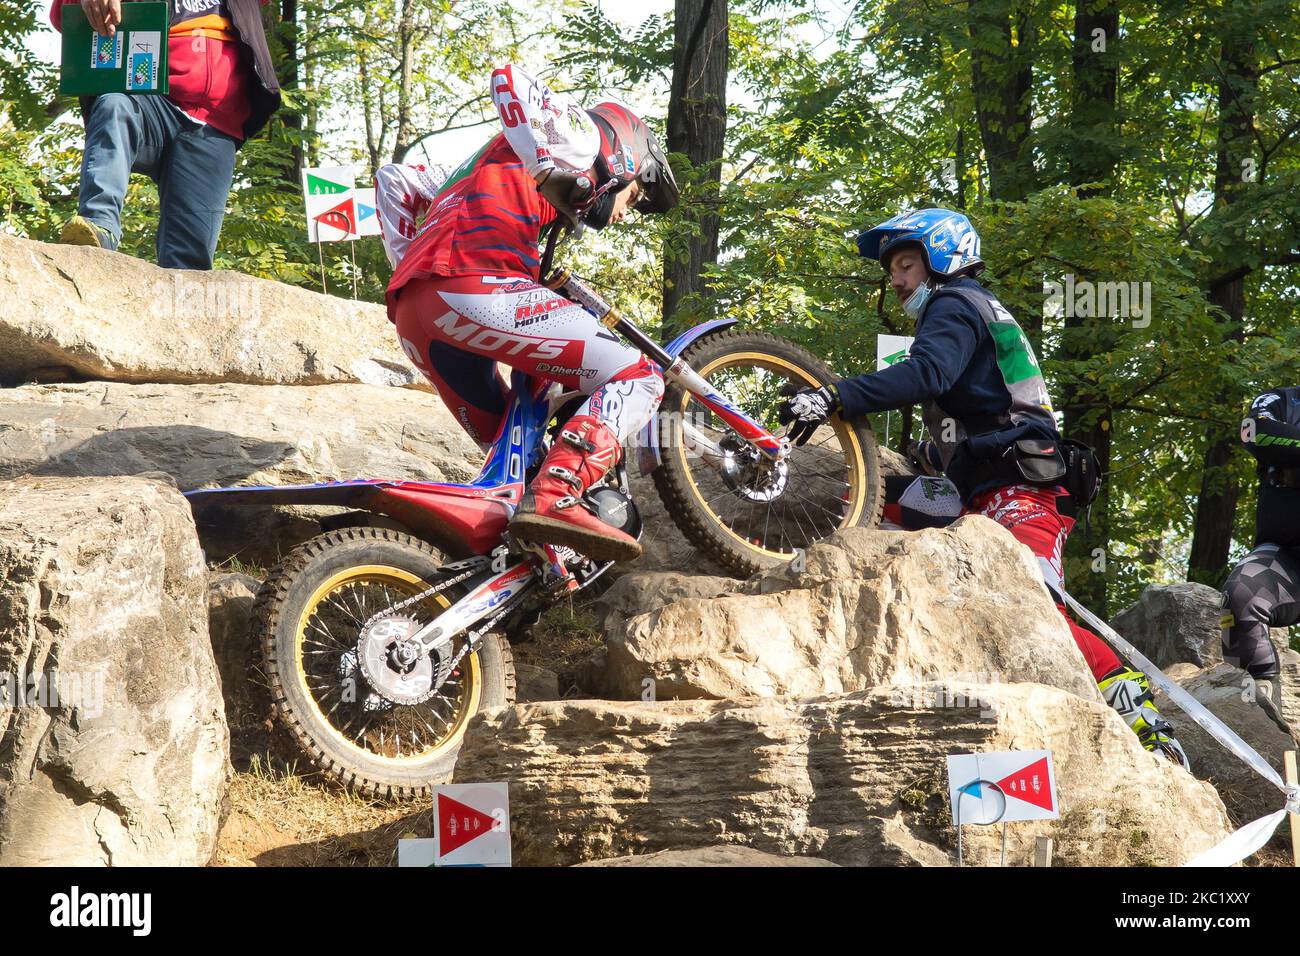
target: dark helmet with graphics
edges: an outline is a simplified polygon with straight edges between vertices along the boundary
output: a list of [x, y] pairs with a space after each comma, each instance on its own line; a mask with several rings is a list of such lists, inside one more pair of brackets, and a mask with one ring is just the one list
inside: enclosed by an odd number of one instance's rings
[[[600, 137], [600, 149], [595, 165], [599, 180], [598, 187], [611, 179], [618, 181], [607, 193], [612, 208], [612, 195], [634, 182], [639, 183], [640, 195], [632, 207], [643, 213], [663, 213], [675, 207], [680, 199], [680, 191], [664, 151], [657, 138], [645, 123], [623, 105], [605, 101], [586, 111], [595, 123]], [[598, 228], [608, 222], [608, 211], [600, 224], [591, 220], [599, 215], [599, 209], [588, 215], [588, 224]]]

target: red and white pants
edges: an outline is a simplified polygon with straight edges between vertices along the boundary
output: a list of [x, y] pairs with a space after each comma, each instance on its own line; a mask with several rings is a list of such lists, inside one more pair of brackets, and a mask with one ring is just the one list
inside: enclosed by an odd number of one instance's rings
[[[1066, 493], [1060, 488], [1052, 489], [1023, 485], [1012, 485], [980, 493], [972, 499], [965, 513], [982, 515], [999, 523], [1037, 556], [1046, 582], [1054, 595], [1063, 586], [1063, 551], [1066, 540], [1075, 523], [1074, 519], [1060, 514], [1057, 507], [1057, 499]], [[1121, 663], [1114, 651], [1097, 636], [1077, 625], [1069, 617], [1063, 604], [1058, 602], [1056, 606], [1064, 617], [1095, 678], [1099, 681], [1121, 667]]]
[[647, 423], [663, 396], [664, 382], [659, 369], [580, 306], [528, 278], [474, 275], [413, 280], [401, 289], [396, 306], [397, 331], [405, 354], [427, 376], [457, 420], [481, 446], [491, 442], [498, 432], [506, 405], [507, 386], [496, 365], [501, 363], [589, 396], [577, 414], [595, 415], [622, 440]]

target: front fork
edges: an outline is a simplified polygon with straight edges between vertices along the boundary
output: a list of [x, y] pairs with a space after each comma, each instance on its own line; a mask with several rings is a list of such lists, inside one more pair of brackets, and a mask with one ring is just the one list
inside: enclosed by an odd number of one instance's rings
[[[760, 423], [754, 421], [715, 390], [679, 356], [674, 356], [654, 341], [591, 288], [565, 269], [545, 281], [546, 285], [586, 308], [606, 327], [617, 332], [663, 368], [664, 376], [687, 390], [769, 461], [776, 462], [786, 457], [790, 451], [789, 440], [774, 435]], [[683, 433], [685, 441], [708, 459], [721, 460], [725, 451], [688, 422], [683, 422]]]

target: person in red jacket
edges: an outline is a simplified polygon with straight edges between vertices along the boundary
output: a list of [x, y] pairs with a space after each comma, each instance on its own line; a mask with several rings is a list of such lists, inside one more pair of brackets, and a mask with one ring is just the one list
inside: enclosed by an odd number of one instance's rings
[[[236, 149], [262, 128], [280, 104], [280, 94], [261, 19], [262, 0], [169, 0], [167, 96], [112, 93], [82, 100], [86, 132], [77, 216], [65, 225], [60, 241], [116, 249], [121, 239], [121, 212], [131, 172], [145, 173], [159, 185], [160, 209], [156, 245], [158, 264], [168, 268], [211, 269], [233, 175]], [[53, 0], [49, 19], [61, 31], [64, 6], [79, 3], [92, 27], [102, 35], [113, 35], [122, 21], [122, 0]]]
[[510, 529], [520, 540], [566, 546], [597, 560], [623, 560], [639, 555], [638, 541], [603, 522], [584, 505], [583, 494], [619, 462], [622, 441], [649, 420], [663, 395], [663, 373], [644, 356], [601, 325], [590, 312], [539, 283], [539, 236], [561, 215], [596, 229], [621, 220], [630, 207], [646, 213], [665, 212], [679, 201], [678, 190], [666, 157], [653, 134], [637, 116], [619, 104], [604, 101], [587, 111], [511, 65], [493, 72], [490, 90], [504, 129], [435, 188], [417, 168], [381, 169], [377, 178], [381, 223], [389, 223], [384, 242], [397, 266], [388, 288], [388, 308], [405, 352], [432, 382], [459, 422], [482, 446], [494, 439], [502, 424], [507, 386], [496, 370], [499, 362], [587, 395], [585, 403], [565, 425], [513, 517]]

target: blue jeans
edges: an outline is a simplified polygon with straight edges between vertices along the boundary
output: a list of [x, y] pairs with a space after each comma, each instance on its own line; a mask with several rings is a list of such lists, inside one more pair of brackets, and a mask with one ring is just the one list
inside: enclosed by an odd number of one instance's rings
[[148, 175], [158, 186], [161, 207], [155, 244], [158, 264], [166, 268], [211, 269], [232, 179], [237, 139], [191, 119], [164, 96], [111, 93], [98, 96], [86, 121], [86, 140], [80, 184], [79, 213], [107, 234], [106, 245], [116, 250], [121, 238], [121, 212], [131, 172]]

